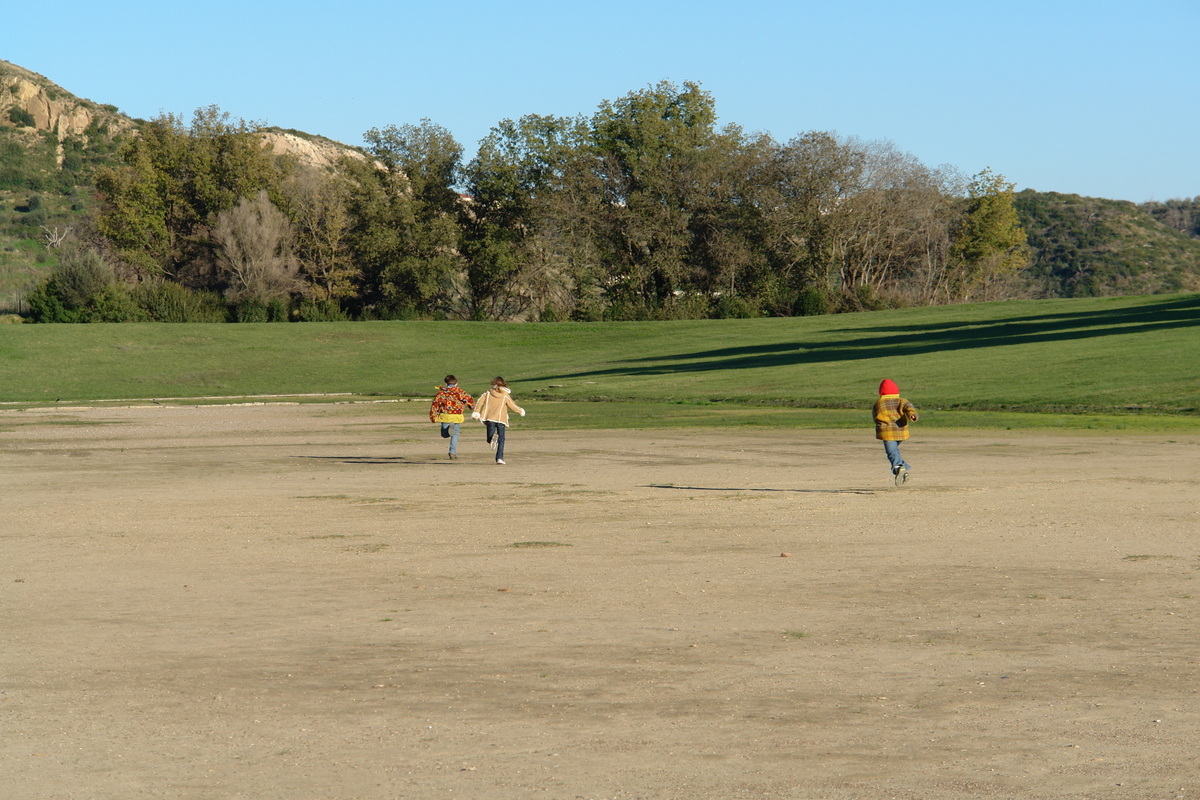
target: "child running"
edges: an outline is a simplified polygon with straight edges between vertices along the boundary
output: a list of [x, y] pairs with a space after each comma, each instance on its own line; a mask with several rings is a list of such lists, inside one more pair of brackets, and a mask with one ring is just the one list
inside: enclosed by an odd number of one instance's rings
[[456, 449], [459, 438], [461, 424], [464, 420], [464, 408], [473, 409], [473, 398], [458, 387], [455, 375], [446, 375], [444, 381], [444, 385], [439, 387], [431, 405], [430, 414], [430, 422], [441, 423], [441, 437], [450, 439], [448, 456], [452, 461], [457, 459]]
[[874, 403], [873, 412], [877, 439], [883, 441], [885, 450], [897, 487], [904, 485], [908, 479], [910, 467], [900, 455], [899, 443], [909, 438], [908, 422], [918, 420], [917, 409], [907, 400], [900, 397], [898, 384], [889, 379], [884, 379], [879, 386], [879, 399]]
[[524, 417], [526, 412], [512, 400], [510, 391], [503, 377], [495, 377], [490, 388], [485, 394], [481, 395], [472, 415], [473, 419], [481, 420], [486, 425], [487, 441], [491, 448], [496, 454], [496, 464], [504, 465], [505, 432], [508, 424], [508, 412], [510, 408]]

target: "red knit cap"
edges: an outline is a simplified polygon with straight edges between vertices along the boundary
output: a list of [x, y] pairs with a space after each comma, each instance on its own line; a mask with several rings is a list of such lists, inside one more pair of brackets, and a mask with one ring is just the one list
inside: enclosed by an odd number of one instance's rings
[[895, 382], [889, 379], [884, 379], [879, 386], [879, 395], [886, 395], [899, 394], [899, 388]]

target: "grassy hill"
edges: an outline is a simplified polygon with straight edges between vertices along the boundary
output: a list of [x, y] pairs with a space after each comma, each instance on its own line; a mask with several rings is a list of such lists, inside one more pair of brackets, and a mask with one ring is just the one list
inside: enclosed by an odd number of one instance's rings
[[953, 412], [975, 412], [972, 424], [1011, 426], [1014, 412], [1132, 419], [1136, 415], [1167, 415], [1200, 428], [1200, 294], [1149, 297], [1007, 302], [803, 318], [637, 323], [547, 323], [373, 322], [221, 325], [217, 324], [25, 325], [0, 327], [0, 400], [20, 403], [89, 402], [109, 398], [195, 398], [207, 396], [351, 393], [391, 397], [428, 397], [446, 372], [455, 372], [466, 390], [478, 393], [496, 373], [506, 376], [519, 399], [608, 401], [568, 412], [583, 422], [621, 424], [630, 416], [680, 415], [724, 423], [727, 417], [766, 424], [791, 408], [829, 409], [824, 424], [859, 424], [881, 378], [892, 377], [920, 407], [949, 421]]
[[1163, 204], [1137, 205], [1127, 202], [1027, 190], [1016, 195], [1015, 204], [1035, 259], [1026, 274], [1037, 295], [1052, 297], [1077, 297], [1187, 291], [1200, 290], [1200, 239], [1190, 234], [1190, 228], [1179, 230], [1167, 224], [1167, 207]]

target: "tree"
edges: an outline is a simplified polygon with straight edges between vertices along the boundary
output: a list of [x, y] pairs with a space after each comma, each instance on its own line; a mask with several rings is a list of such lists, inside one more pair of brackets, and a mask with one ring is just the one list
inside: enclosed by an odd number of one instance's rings
[[505, 120], [493, 128], [465, 172], [470, 202], [462, 206], [463, 233], [462, 252], [467, 261], [468, 307], [466, 315], [475, 319], [515, 319], [549, 315], [568, 316], [575, 311], [578, 287], [588, 282], [592, 266], [590, 258], [579, 258], [578, 237], [586, 204], [579, 204], [578, 178], [584, 173], [578, 163], [587, 156], [590, 140], [587, 120], [581, 117], [569, 118], [529, 115], [517, 121]]
[[988, 168], [974, 176], [969, 186], [962, 219], [954, 233], [951, 251], [957, 261], [956, 270], [950, 281], [950, 292], [954, 297], [964, 300], [986, 297], [997, 284], [1015, 275], [1030, 264], [1030, 250], [1014, 204], [1014, 185]]
[[177, 115], [165, 114], [143, 125], [139, 136], [130, 139], [121, 150], [122, 167], [98, 169], [95, 182], [103, 200], [95, 223], [114, 254], [142, 275], [165, 275], [195, 283], [205, 282], [204, 265], [209, 247], [208, 226], [215, 214], [232, 208], [240, 198], [251, 197], [264, 188], [275, 196], [289, 166], [275, 158], [257, 134], [258, 127], [241, 120], [231, 121], [229, 114], [213, 106], [196, 110], [189, 128]]
[[362, 273], [359, 298], [365, 314], [381, 316], [434, 315], [448, 310], [464, 265], [458, 249], [460, 240], [459, 216], [460, 196], [455, 189], [462, 149], [446, 129], [424, 119], [420, 125], [390, 126], [382, 130], [372, 129], [365, 134], [372, 160], [368, 163], [346, 158], [342, 166], [350, 180], [351, 248]]
[[724, 138], [715, 129], [716, 112], [712, 96], [690, 81], [680, 86], [665, 82], [601, 105], [591, 121], [595, 162], [606, 207], [595, 219], [602, 247], [612, 259], [609, 290], [621, 313], [639, 315], [662, 314], [693, 288], [691, 251], [699, 233], [693, 227], [698, 209], [710, 202], [716, 161], [732, 148], [739, 132], [727, 132]]
[[242, 198], [234, 208], [217, 214], [211, 235], [218, 248], [218, 261], [221, 276], [226, 284], [226, 297], [235, 304], [248, 303], [263, 305], [300, 291], [302, 285], [298, 275], [298, 265], [292, 247], [293, 239], [291, 226], [286, 216], [272, 204], [266, 190], [261, 190], [253, 200]]
[[342, 175], [326, 175], [313, 170], [298, 170], [285, 182], [282, 192], [286, 210], [293, 224], [295, 236], [295, 250], [302, 273], [310, 284], [312, 298], [318, 302], [336, 302], [353, 296], [360, 270], [355, 266], [349, 240], [352, 220], [349, 213], [350, 185]]
[[889, 142], [875, 142], [859, 146], [865, 160], [861, 186], [839, 210], [838, 260], [842, 301], [850, 308], [868, 308], [907, 303], [923, 296], [931, 276], [943, 273], [950, 221], [950, 200], [956, 177], [954, 173], [927, 167], [910, 154], [900, 151]]
[[860, 149], [825, 132], [810, 132], [794, 138], [784, 145], [768, 142], [759, 176], [759, 206], [762, 210], [766, 227], [765, 246], [781, 289], [775, 300], [777, 313], [824, 313], [833, 307], [832, 296], [840, 289], [837, 238], [845, 205], [862, 187], [865, 171], [865, 155]]

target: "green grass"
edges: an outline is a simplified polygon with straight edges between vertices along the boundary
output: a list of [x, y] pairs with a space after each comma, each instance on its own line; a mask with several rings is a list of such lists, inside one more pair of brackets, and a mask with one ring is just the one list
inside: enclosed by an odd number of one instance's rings
[[507, 378], [518, 402], [531, 406], [530, 427], [616, 427], [674, 425], [860, 427], [881, 379], [890, 376], [925, 413], [921, 423], [936, 427], [1200, 430], [1200, 294], [976, 304], [804, 318], [636, 323], [513, 324], [448, 322], [383, 322], [271, 324], [0, 325], [0, 401], [11, 403], [74, 403], [113, 399], [339, 393], [394, 397], [429, 398], [445, 373], [454, 372], [467, 392], [479, 393], [497, 373]]

